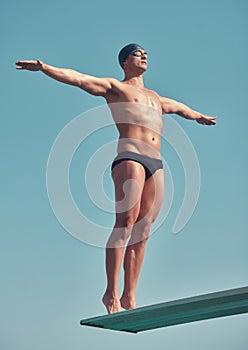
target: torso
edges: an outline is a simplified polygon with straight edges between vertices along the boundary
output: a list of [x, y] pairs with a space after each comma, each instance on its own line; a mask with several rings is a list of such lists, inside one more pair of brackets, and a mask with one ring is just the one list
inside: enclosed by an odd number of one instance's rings
[[108, 96], [106, 98], [108, 104], [120, 135], [119, 139], [117, 152], [130, 151], [156, 158], [160, 158], [160, 142], [163, 124], [162, 121], [162, 110], [158, 94], [154, 91], [143, 88], [139, 88], [135, 86], [127, 84], [123, 82], [119, 82], [118, 87], [118, 94], [112, 93]]

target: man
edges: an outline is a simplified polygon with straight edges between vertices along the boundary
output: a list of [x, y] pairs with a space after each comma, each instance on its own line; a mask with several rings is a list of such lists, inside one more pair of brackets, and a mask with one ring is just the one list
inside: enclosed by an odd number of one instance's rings
[[[119, 62], [124, 71], [125, 76], [123, 81], [119, 81], [113, 78], [99, 78], [80, 73], [73, 70], [58, 68], [48, 65], [39, 60], [33, 61], [20, 61], [16, 63], [18, 69], [24, 69], [32, 71], [41, 71], [50, 77], [64, 83], [76, 86], [93, 95], [104, 97], [110, 109], [120, 135], [118, 143], [117, 156], [112, 165], [112, 176], [115, 186], [116, 218], [114, 227], [106, 246], [106, 265], [107, 287], [102, 300], [108, 313], [120, 312], [121, 308], [132, 309], [136, 307], [136, 287], [144, 256], [145, 248], [152, 222], [156, 219], [162, 205], [164, 184], [163, 166], [160, 155], [160, 141], [162, 129], [162, 114], [174, 113], [185, 118], [193, 120], [204, 125], [216, 125], [215, 117], [207, 116], [191, 109], [180, 102], [160, 96], [155, 92], [144, 87], [143, 74], [147, 69], [147, 53], [139, 44], [129, 44], [122, 49], [119, 54]], [[118, 276], [124, 258], [124, 289], [120, 299], [118, 290]], [[130, 240], [125, 248], [128, 238]]]

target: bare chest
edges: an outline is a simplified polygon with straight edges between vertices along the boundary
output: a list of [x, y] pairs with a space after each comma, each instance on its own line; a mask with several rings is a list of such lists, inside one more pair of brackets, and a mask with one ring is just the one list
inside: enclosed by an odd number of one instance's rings
[[159, 97], [156, 93], [150, 90], [144, 89], [139, 89], [135, 87], [129, 86], [125, 86], [123, 91], [121, 93], [120, 97], [115, 103], [109, 104], [113, 117], [117, 125], [121, 128], [123, 123], [130, 126], [132, 125], [132, 128], [139, 127], [149, 129], [156, 133], [160, 134], [162, 129], [162, 112]]
[[149, 108], [155, 109], [157, 112], [161, 113], [161, 106], [159, 98], [156, 93], [150, 90], [146, 89], [129, 86], [125, 86], [123, 89], [122, 94], [122, 98], [123, 98], [125, 102], [131, 102], [140, 105], [146, 106]]

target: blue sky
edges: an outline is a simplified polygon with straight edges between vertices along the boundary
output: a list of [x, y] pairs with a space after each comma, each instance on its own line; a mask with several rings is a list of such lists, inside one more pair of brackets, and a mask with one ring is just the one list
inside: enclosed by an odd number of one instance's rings
[[[26, 1], [2, 1], [0, 14], [1, 38], [1, 144], [2, 167], [1, 176], [1, 239], [0, 254], [1, 272], [0, 325], [1, 329], [0, 344], [4, 350], [21, 350], [103, 348], [123, 350], [127, 348], [159, 349], [246, 350], [248, 341], [247, 328], [248, 315], [243, 315], [157, 330], [135, 336], [107, 331], [79, 327], [79, 319], [106, 313], [100, 301], [105, 288], [104, 249], [80, 242], [65, 231], [54, 215], [48, 199], [46, 184], [46, 170], [49, 153], [57, 136], [68, 123], [82, 113], [103, 105], [103, 98], [90, 96], [78, 89], [55, 82], [40, 73], [20, 72], [15, 70], [14, 62], [20, 59], [40, 59], [51, 65], [73, 68], [81, 72], [98, 76], [111, 76], [122, 80], [122, 72], [116, 60], [120, 48], [130, 42], [139, 42], [149, 53], [149, 68], [144, 78], [146, 86], [165, 96], [179, 100], [204, 113], [219, 116], [218, 125], [210, 128], [173, 116], [191, 140], [199, 160], [201, 175], [201, 191], [195, 212], [183, 231], [176, 235], [171, 232], [184, 194], [184, 173], [178, 157], [170, 145], [163, 143], [162, 153], [170, 169], [174, 184], [174, 196], [171, 209], [166, 220], [149, 241], [138, 288], [138, 306], [248, 285], [247, 190], [247, 67], [248, 56], [247, 41], [247, 2], [239, 0], [182, 1], [122, 2], [45, 1], [41, 3]], [[97, 133], [80, 145], [73, 159], [70, 171], [71, 190], [78, 207], [93, 219], [106, 220], [107, 224], [113, 223], [113, 215], [105, 215], [92, 205], [84, 192], [83, 183], [85, 162], [97, 149], [117, 136], [114, 129], [110, 128]], [[110, 197], [113, 193], [112, 183], [106, 171], [104, 188]], [[164, 117], [165, 132], [169, 117]]]

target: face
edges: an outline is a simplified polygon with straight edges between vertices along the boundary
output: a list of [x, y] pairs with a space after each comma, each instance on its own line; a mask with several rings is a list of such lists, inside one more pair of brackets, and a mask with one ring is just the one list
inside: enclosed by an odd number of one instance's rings
[[141, 71], [141, 72], [145, 72], [147, 68], [147, 52], [143, 51], [145, 50], [138, 49], [131, 52], [124, 64], [125, 68], [133, 69], [137, 70], [137, 69]]

